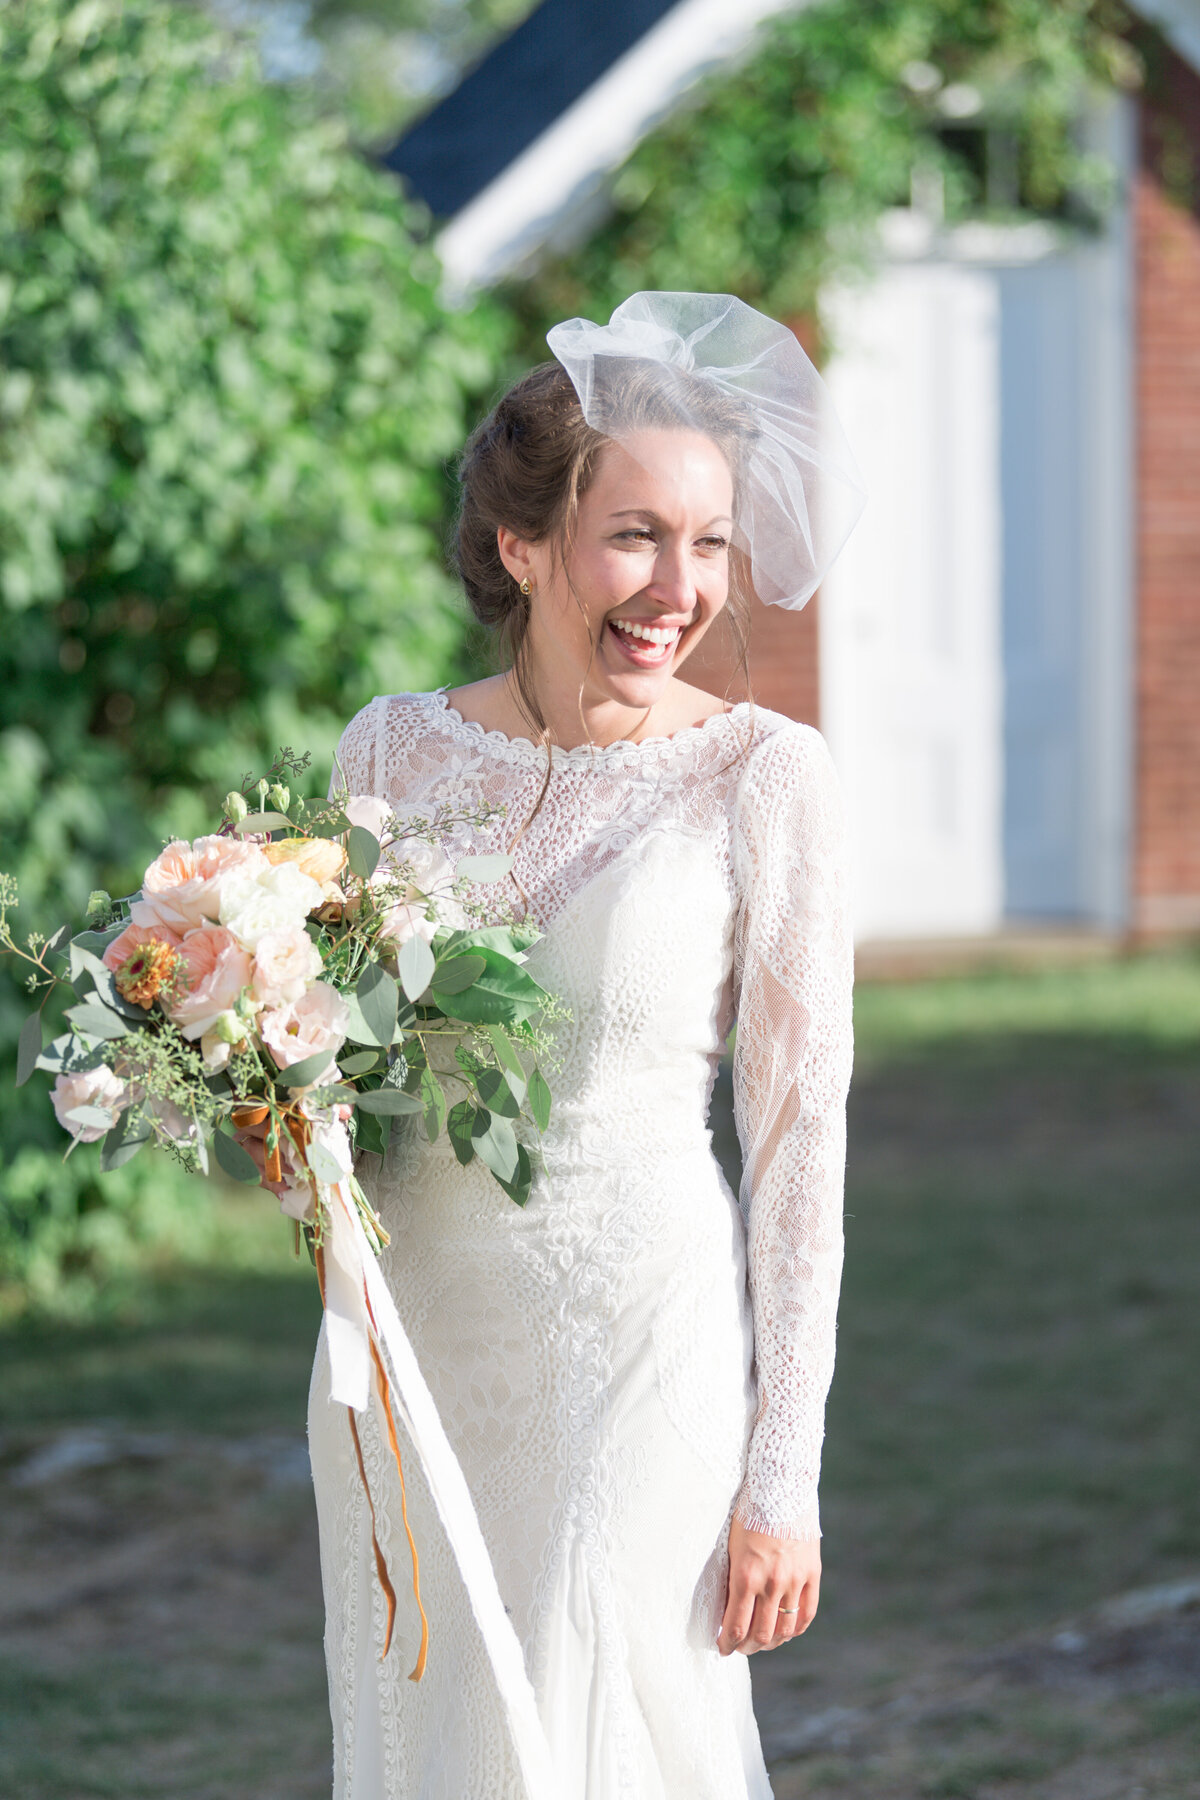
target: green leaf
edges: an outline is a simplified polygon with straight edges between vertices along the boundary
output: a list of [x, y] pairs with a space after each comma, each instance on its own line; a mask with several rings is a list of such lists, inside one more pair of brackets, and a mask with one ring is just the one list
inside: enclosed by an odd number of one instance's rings
[[317, 1080], [330, 1066], [333, 1061], [330, 1051], [322, 1051], [309, 1056], [278, 1071], [275, 1077], [275, 1085], [291, 1089], [307, 1087]]
[[488, 1024], [487, 1034], [501, 1066], [520, 1079], [523, 1085], [525, 1079], [525, 1072], [517, 1050], [506, 1032], [497, 1024]]
[[384, 1116], [356, 1111], [353, 1119], [355, 1144], [358, 1149], [382, 1156], [386, 1153], [393, 1121], [391, 1116]]
[[420, 1112], [424, 1109], [421, 1099], [398, 1088], [387, 1086], [376, 1089], [358, 1092], [355, 1104], [357, 1108], [366, 1112], [388, 1115], [408, 1114]]
[[18, 1039], [15, 1084], [19, 1088], [26, 1083], [34, 1071], [42, 1054], [43, 1043], [42, 1017], [40, 1008], [24, 1020]]
[[513, 857], [503, 853], [484, 855], [465, 855], [455, 863], [455, 876], [477, 884], [491, 884], [507, 876], [513, 865]]
[[357, 1044], [375, 1045], [381, 1049], [386, 1049], [391, 1041], [381, 1042], [376, 1038], [370, 1025], [363, 1015], [361, 1007], [354, 993], [344, 993], [343, 998], [349, 1011], [348, 1041]]
[[357, 1098], [357, 1090], [350, 1085], [338, 1083], [311, 1087], [306, 1098], [317, 1106], [330, 1106], [338, 1104], [353, 1104]]
[[[472, 1140], [476, 1153], [502, 1182], [511, 1182], [518, 1171], [518, 1145], [510, 1120], [493, 1112], [485, 1112], [481, 1111], [472, 1127]], [[481, 1129], [480, 1116], [484, 1122]]]
[[82, 1127], [108, 1129], [113, 1125], [114, 1117], [111, 1110], [85, 1104], [72, 1109], [64, 1115], [65, 1119]]
[[437, 1001], [444, 995], [452, 995], [463, 991], [472, 985], [487, 968], [486, 960], [480, 956], [467, 954], [449, 957], [439, 962], [428, 985]]
[[319, 824], [314, 823], [306, 828], [311, 836], [327, 839], [342, 835], [352, 829], [351, 822], [343, 812], [338, 812], [332, 820]]
[[424, 939], [414, 933], [401, 946], [398, 956], [398, 971], [401, 985], [407, 998], [414, 1003], [426, 991], [435, 968], [435, 959], [432, 951]]
[[125, 1017], [145, 1021], [146, 1011], [121, 995], [116, 986], [114, 973], [97, 956], [74, 940], [70, 947], [70, 980], [76, 984], [86, 975], [91, 977], [97, 995], [101, 1002]]
[[213, 1134], [212, 1145], [216, 1161], [224, 1173], [234, 1180], [250, 1185], [259, 1185], [262, 1180], [261, 1172], [248, 1151], [237, 1141], [219, 1129]]
[[288, 828], [291, 821], [284, 815], [275, 811], [260, 811], [249, 813], [246, 818], [234, 824], [234, 830], [241, 835], [265, 833]]
[[476, 1077], [476, 1085], [481, 1101], [491, 1110], [510, 1118], [519, 1117], [520, 1107], [518, 1098], [513, 1094], [506, 1071], [485, 1066]]
[[503, 1190], [516, 1204], [523, 1207], [528, 1200], [532, 1185], [533, 1171], [532, 1161], [524, 1145], [518, 1145], [518, 1164], [516, 1173], [510, 1181], [497, 1175], [496, 1179]]
[[153, 1132], [149, 1121], [137, 1106], [121, 1113], [101, 1144], [101, 1172], [108, 1172], [121, 1166], [138, 1153], [143, 1146], [153, 1138]]
[[381, 846], [377, 837], [364, 826], [351, 825], [347, 841], [347, 857], [351, 871], [362, 880], [368, 880], [376, 870], [381, 856]]
[[37, 1067], [56, 1075], [87, 1072], [97, 1067], [106, 1060], [109, 1053], [104, 1043], [87, 1043], [73, 1032], [56, 1038], [37, 1060]]
[[485, 1120], [487, 1115], [467, 1100], [460, 1100], [450, 1108], [447, 1118], [447, 1133], [458, 1162], [463, 1166], [469, 1165], [475, 1155], [475, 1148], [472, 1135], [477, 1115]]
[[378, 963], [371, 963], [358, 982], [355, 991], [360, 1012], [373, 1034], [373, 1040], [381, 1044], [390, 1044], [394, 1036], [397, 1022], [399, 995], [397, 985], [389, 973]]
[[446, 1120], [447, 1114], [446, 1097], [441, 1083], [434, 1071], [427, 1066], [420, 1074], [420, 1094], [425, 1110], [425, 1129], [430, 1142], [435, 1142]]
[[340, 1059], [340, 1070], [346, 1077], [354, 1077], [376, 1068], [379, 1063], [379, 1052], [375, 1050], [358, 1051]]
[[539, 1068], [535, 1067], [529, 1078], [528, 1089], [528, 1098], [531, 1112], [539, 1130], [544, 1132], [548, 1127], [551, 1105], [551, 1092]]
[[114, 1011], [94, 999], [66, 1009], [66, 1016], [80, 1033], [104, 1040], [115, 1040], [129, 1034], [125, 1020]]
[[478, 1023], [514, 1023], [539, 1011], [547, 997], [544, 990], [508, 956], [488, 946], [482, 946], [477, 950], [488, 966], [470, 987], [460, 994], [437, 994], [438, 1003], [447, 1017]]
[[[71, 941], [72, 949], [76, 948], [94, 953], [99, 957], [117, 937], [127, 928], [128, 920], [122, 919], [103, 930], [87, 930], [76, 935]], [[74, 970], [71, 979], [75, 979]]]

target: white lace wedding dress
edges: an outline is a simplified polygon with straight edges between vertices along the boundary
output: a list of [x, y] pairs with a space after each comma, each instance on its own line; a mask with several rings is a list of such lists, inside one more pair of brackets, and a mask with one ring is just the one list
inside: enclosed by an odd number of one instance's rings
[[[545, 1800], [761, 1800], [771, 1794], [752, 1712], [747, 1659], [718, 1656], [730, 1514], [776, 1536], [818, 1536], [817, 1479], [840, 1274], [844, 1117], [851, 1053], [851, 966], [838, 787], [824, 742], [814, 730], [748, 704], [669, 738], [555, 752], [547, 799], [517, 849], [516, 871], [544, 931], [528, 966], [574, 1015], [560, 1030], [544, 1171], [523, 1211], [505, 1197], [479, 1160], [461, 1169], [447, 1145], [402, 1132], [370, 1188], [392, 1238], [382, 1270], [470, 1491], [504, 1609], [517, 1637], [552, 1775]], [[376, 1418], [361, 1414], [364, 1460], [399, 1601], [396, 1638], [386, 1658], [368, 1514], [344, 1407], [330, 1404], [324, 1338], [314, 1368], [309, 1430], [320, 1523], [337, 1800], [534, 1800], [486, 1634], [416, 1456], [404, 1460], [431, 1642], [423, 1681], [408, 1681], [419, 1637], [395, 1471]], [[439, 692], [377, 699], [348, 725], [338, 755], [351, 791], [385, 796], [402, 815], [446, 803], [504, 803], [509, 816], [465, 848], [499, 848], [534, 806], [546, 767], [544, 751], [463, 720]], [[735, 1101], [745, 1169], [740, 1210], [714, 1160], [705, 1121], [715, 1068], [736, 1012]]]

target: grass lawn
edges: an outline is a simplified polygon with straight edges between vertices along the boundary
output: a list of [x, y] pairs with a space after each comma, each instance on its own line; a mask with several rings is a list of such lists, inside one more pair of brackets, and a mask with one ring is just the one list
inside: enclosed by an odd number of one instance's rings
[[[1189, 1800], [1200, 1795], [1200, 1608], [1113, 1597], [1200, 1577], [1195, 1381], [1200, 1329], [1200, 957], [1166, 954], [1063, 971], [860, 988], [848, 1189], [847, 1266], [823, 1485], [826, 1575], [820, 1616], [806, 1640], [753, 1664], [759, 1709], [779, 1800]], [[329, 1767], [312, 1500], [295, 1463], [318, 1308], [310, 1268], [291, 1263], [285, 1232], [266, 1205], [237, 1200], [238, 1273], [163, 1268], [116, 1293], [104, 1323], [66, 1326], [24, 1321], [0, 1336], [0, 1556], [0, 1793], [26, 1800], [305, 1800], [329, 1794]], [[76, 1460], [53, 1479], [30, 1479], [30, 1457], [50, 1444]]]

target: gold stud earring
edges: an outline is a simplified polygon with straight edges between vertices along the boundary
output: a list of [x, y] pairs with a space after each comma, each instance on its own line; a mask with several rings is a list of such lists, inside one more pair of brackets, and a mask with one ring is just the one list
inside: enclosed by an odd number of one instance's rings
[[531, 597], [532, 591], [531, 583], [528, 577], [524, 577], [519, 585], [519, 592], [526, 598]]

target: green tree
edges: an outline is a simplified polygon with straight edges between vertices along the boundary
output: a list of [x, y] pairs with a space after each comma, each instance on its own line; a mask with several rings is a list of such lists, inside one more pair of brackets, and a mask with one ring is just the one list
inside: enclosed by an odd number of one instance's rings
[[[421, 215], [350, 150], [343, 131], [293, 92], [264, 84], [251, 56], [198, 13], [157, 0], [11, 0], [0, 12], [0, 819], [4, 863], [20, 878], [25, 926], [45, 926], [80, 911], [93, 887], [127, 892], [166, 835], [208, 829], [217, 799], [283, 742], [311, 750], [320, 776], [341, 723], [373, 692], [425, 686], [456, 673], [462, 629], [443, 559], [451, 457], [494, 371], [496, 324], [490, 313], [446, 314]], [[90, 1150], [59, 1161], [63, 1139], [33, 1084], [14, 1095], [8, 1062], [0, 1070], [0, 1278], [51, 1287], [64, 1267], [93, 1267], [146, 1225], [173, 1172], [147, 1159], [100, 1188]], [[0, 991], [0, 1035], [9, 1046], [27, 1003], [11, 979]]]

